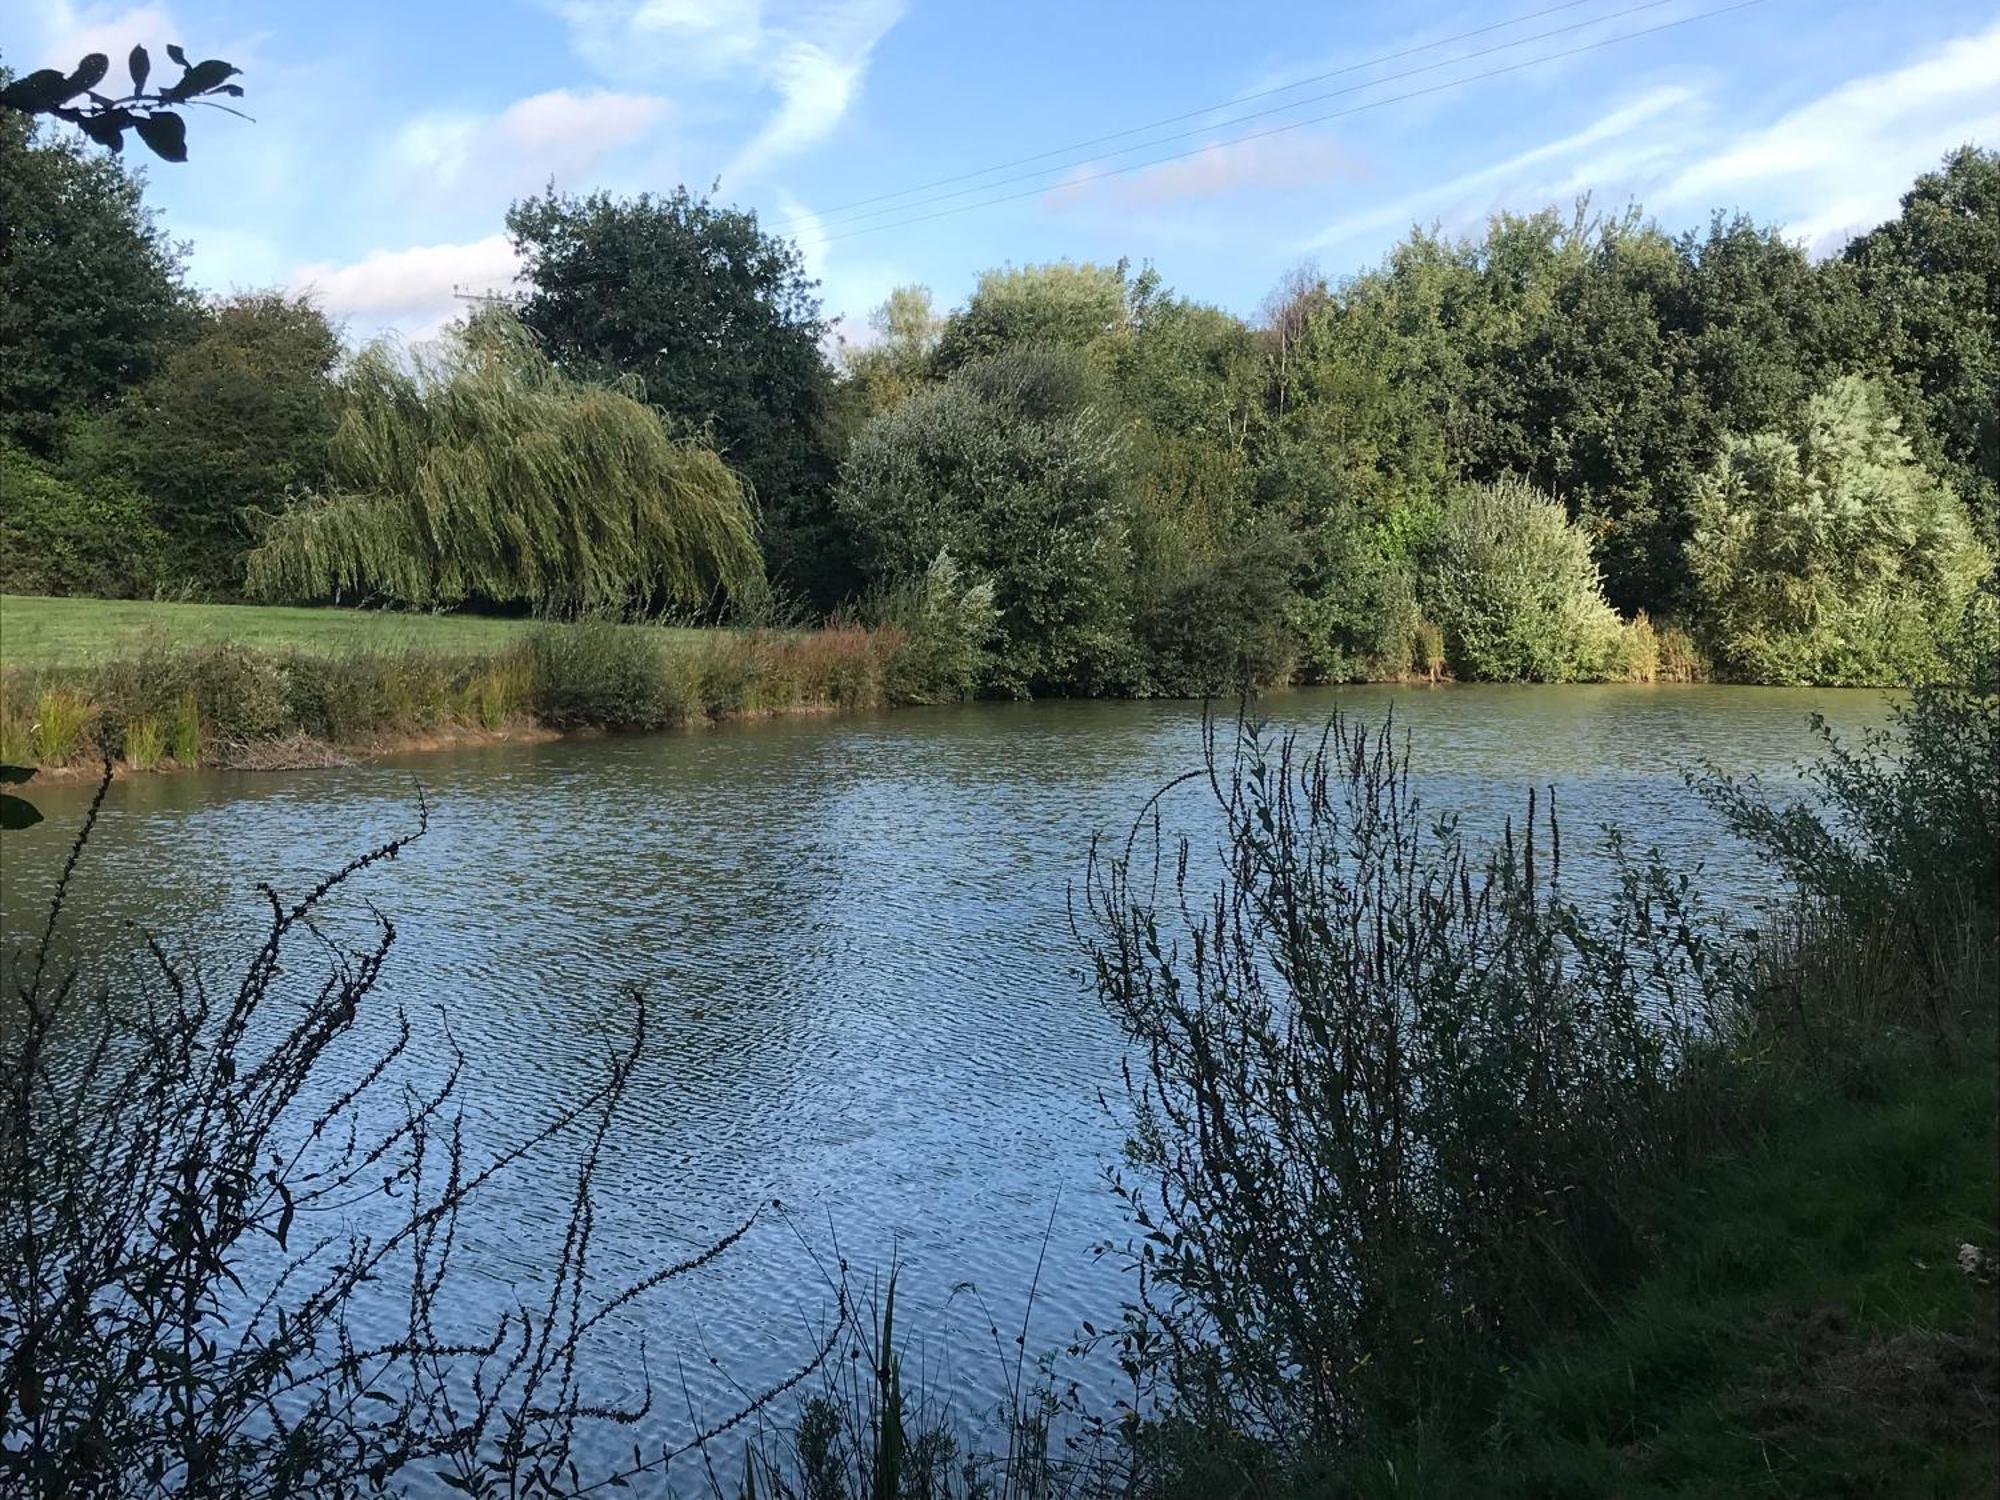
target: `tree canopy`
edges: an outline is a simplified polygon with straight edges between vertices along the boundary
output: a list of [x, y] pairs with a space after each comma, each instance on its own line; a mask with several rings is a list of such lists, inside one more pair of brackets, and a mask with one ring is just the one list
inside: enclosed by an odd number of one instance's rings
[[60, 451], [68, 425], [78, 417], [106, 409], [126, 390], [152, 374], [172, 340], [186, 331], [195, 305], [182, 280], [183, 254], [167, 237], [142, 201], [142, 184], [116, 160], [52, 133], [40, 133], [27, 115], [0, 109], [0, 434], [45, 457]]
[[375, 597], [423, 607], [464, 602], [519, 603], [558, 613], [670, 603], [698, 609], [762, 582], [753, 518], [739, 482], [711, 451], [673, 436], [659, 416], [628, 391], [577, 379], [554, 367], [511, 319], [495, 314], [476, 320], [435, 356], [407, 361], [379, 345], [359, 355], [342, 380], [343, 411], [331, 444], [329, 491], [272, 516], [266, 537], [249, 558], [249, 589], [262, 597], [308, 599]]
[[664, 197], [547, 194], [515, 203], [505, 220], [531, 290], [519, 313], [558, 366], [584, 377], [629, 376], [642, 381], [644, 398], [707, 439], [748, 483], [763, 520], [765, 546], [772, 578], [829, 606], [854, 582], [829, 511], [833, 466], [824, 434], [832, 375], [819, 347], [825, 331], [815, 288], [794, 245], [763, 230], [754, 214], [717, 205], [683, 187]]

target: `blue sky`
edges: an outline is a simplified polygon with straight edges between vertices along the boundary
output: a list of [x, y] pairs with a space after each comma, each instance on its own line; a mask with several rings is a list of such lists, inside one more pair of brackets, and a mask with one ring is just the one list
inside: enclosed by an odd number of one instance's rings
[[[1493, 0], [1479, 4], [1343, 3], [883, 0], [354, 0], [162, 0], [142, 5], [0, 0], [0, 56], [18, 70], [171, 41], [239, 63], [255, 124], [197, 111], [187, 165], [151, 167], [149, 192], [204, 287], [310, 286], [356, 339], [386, 328], [420, 336], [453, 311], [452, 287], [502, 288], [513, 272], [500, 221], [510, 199], [546, 184], [627, 192], [710, 185], [800, 241], [832, 315], [863, 339], [866, 312], [899, 282], [927, 283], [945, 306], [962, 299], [982, 267], [1062, 258], [1151, 260], [1178, 291], [1252, 315], [1282, 274], [1307, 260], [1336, 275], [1372, 264], [1414, 221], [1474, 230], [1490, 212], [1594, 195], [1607, 207], [1637, 200], [1673, 228], [1701, 223], [1712, 208], [1744, 209], [1823, 252], [1891, 212], [1912, 177], [1962, 140], [2000, 143], [2000, 7], [1952, 0], [1762, 0], [1714, 15], [1732, 0]], [[1040, 159], [857, 209], [847, 205], [1034, 155]], [[1178, 122], [1065, 154], [1055, 148], [1177, 116]], [[1208, 107], [1326, 73], [1337, 75], [1225, 109]]]

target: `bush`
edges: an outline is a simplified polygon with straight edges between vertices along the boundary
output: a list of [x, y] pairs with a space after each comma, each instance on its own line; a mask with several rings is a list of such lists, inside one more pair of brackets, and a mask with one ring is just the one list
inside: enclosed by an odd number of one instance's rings
[[73, 480], [55, 472], [12, 445], [0, 441], [0, 591], [30, 594], [75, 594], [121, 597], [150, 593], [161, 574], [164, 537], [149, 519], [144, 501], [130, 483], [113, 479]]
[[874, 604], [871, 612], [880, 622], [900, 632], [901, 641], [889, 659], [886, 689], [891, 701], [908, 704], [959, 702], [975, 693], [986, 671], [986, 648], [996, 626], [993, 584], [968, 580], [949, 551], [940, 551], [922, 574], [891, 586]]
[[621, 626], [598, 618], [568, 626], [545, 626], [532, 633], [528, 645], [533, 685], [532, 702], [537, 719], [556, 728], [597, 727], [620, 730], [660, 728], [701, 716], [700, 683], [671, 673], [659, 640], [644, 627]]
[[1134, 1372], [1157, 1378], [1184, 1416], [1295, 1446], [1348, 1440], [1372, 1417], [1415, 1400], [1453, 1343], [1529, 1336], [1566, 1316], [1580, 1278], [1633, 1263], [1644, 1243], [1626, 1208], [1633, 1188], [1676, 1157], [1684, 1138], [1663, 1086], [1677, 1060], [1730, 993], [1730, 960], [1703, 937], [1687, 886], [1654, 867], [1625, 867], [1606, 914], [1589, 916], [1561, 895], [1561, 835], [1530, 800], [1525, 823], [1483, 856], [1448, 821], [1438, 826], [1410, 791], [1407, 750], [1336, 719], [1317, 742], [1269, 741], [1253, 726], [1189, 777], [1210, 790], [1223, 824], [1220, 871], [1203, 876], [1187, 841], [1161, 849], [1150, 811], [1128, 840], [1095, 851], [1087, 892], [1097, 991], [1131, 1037], [1129, 1169], [1113, 1181], [1143, 1239], [1143, 1305], [1129, 1309], [1121, 1347]]
[[167, 352], [159, 372], [128, 396], [111, 424], [110, 449], [100, 460], [136, 481], [167, 538], [167, 571], [176, 587], [230, 591], [241, 587], [245, 555], [253, 539], [245, 519], [250, 510], [276, 511], [294, 490], [315, 489], [324, 478], [337, 411], [331, 373], [342, 352], [339, 335], [311, 300], [269, 292], [237, 295], [206, 308], [190, 338]]
[[1461, 679], [1562, 682], [1599, 679], [1615, 670], [1621, 622], [1605, 600], [1587, 535], [1569, 521], [1562, 506], [1525, 483], [1512, 479], [1458, 490], [1447, 500], [1435, 539], [1428, 548], [1421, 583], [1425, 613], [1442, 627], [1451, 668]]
[[1697, 487], [1692, 504], [1696, 528], [1687, 548], [1706, 635], [1721, 665], [1733, 676], [1768, 683], [1888, 684], [1931, 676], [1972, 592], [1992, 567], [1958, 499], [1917, 463], [1879, 386], [1849, 375], [1810, 402], [1802, 435], [1764, 433], [1735, 439]]
[[1820, 794], [1815, 802], [1768, 803], [1759, 788], [1712, 772], [1697, 783], [1739, 835], [1753, 842], [1808, 900], [1832, 904], [1851, 919], [1890, 913], [1912, 924], [1952, 907], [1954, 895], [1970, 895], [1989, 913], [2000, 909], [2000, 592], [1990, 582], [1967, 606], [1961, 630], [1948, 648], [1944, 680], [1920, 685], [1894, 712], [1892, 729], [1847, 746], [1815, 715], [1825, 752], [1810, 770]]
[[1319, 682], [1396, 679], [1411, 666], [1418, 612], [1411, 570], [1384, 550], [1356, 510], [1343, 506], [1319, 525], [1312, 535], [1304, 585], [1290, 607], [1306, 675]]
[[977, 361], [872, 422], [855, 438], [843, 470], [837, 506], [853, 527], [875, 586], [887, 589], [924, 574], [942, 551], [993, 586], [998, 616], [985, 688], [1005, 694], [1110, 692], [1131, 684], [1134, 669], [1126, 598], [1130, 567], [1123, 533], [1128, 510], [1118, 437], [1093, 400], [1093, 378], [1076, 355], [1026, 349]]
[[1232, 537], [1144, 580], [1137, 593], [1136, 629], [1152, 691], [1171, 696], [1198, 697], [1247, 691], [1284, 680], [1291, 668], [1296, 643], [1288, 613], [1299, 548], [1291, 534], [1276, 522], [1249, 523]]

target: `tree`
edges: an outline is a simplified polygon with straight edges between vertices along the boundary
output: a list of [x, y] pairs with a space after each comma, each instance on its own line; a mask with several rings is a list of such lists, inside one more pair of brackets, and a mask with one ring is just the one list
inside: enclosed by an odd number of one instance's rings
[[129, 395], [116, 419], [115, 462], [149, 496], [153, 517], [170, 538], [175, 579], [212, 590], [240, 587], [244, 555], [252, 539], [244, 514], [253, 507], [276, 508], [290, 491], [316, 488], [324, 478], [337, 414], [332, 372], [342, 352], [338, 333], [310, 299], [266, 292], [237, 295], [204, 308], [191, 340], [172, 348], [153, 377]]
[[2000, 545], [2000, 151], [1968, 145], [1950, 154], [1940, 170], [1922, 175], [1903, 199], [1899, 217], [1850, 242], [1843, 255], [1844, 266], [1870, 307], [1891, 366], [1916, 384], [1922, 399], [1910, 432], [1919, 450], [1960, 494], [1989, 545]]
[[1750, 681], [1773, 683], [1883, 684], [1925, 677], [1936, 671], [1941, 644], [1951, 638], [1973, 589], [1992, 566], [1956, 496], [1917, 462], [1879, 383], [1846, 375], [1810, 401], [1802, 432], [1766, 432], [1734, 439], [1695, 491], [1690, 562], [1712, 651], [1728, 670]]
[[933, 311], [930, 289], [919, 284], [895, 287], [887, 299], [870, 314], [869, 323], [877, 338], [865, 346], [843, 350], [845, 392], [861, 421], [892, 408], [921, 385], [927, 376], [944, 322]]
[[852, 527], [871, 578], [884, 587], [924, 574], [940, 553], [949, 553], [973, 578], [992, 582], [998, 614], [987, 689], [1007, 694], [1108, 692], [1130, 685], [1132, 677], [1126, 598], [1129, 564], [1124, 543], [1127, 503], [1119, 437], [1103, 409], [1088, 369], [1075, 353], [1031, 348], [976, 361], [871, 422], [855, 440], [844, 466], [838, 501], [841, 517]]
[[985, 271], [966, 306], [948, 318], [937, 352], [938, 367], [948, 372], [979, 358], [1021, 347], [1048, 347], [1082, 351], [1126, 327], [1127, 311], [1125, 267], [1065, 261]]
[[35, 594], [76, 594], [115, 597], [149, 593], [159, 578], [166, 541], [152, 521], [144, 498], [126, 478], [115, 475], [73, 475], [57, 472], [14, 445], [0, 439], [0, 592]]
[[169, 58], [183, 70], [178, 80], [149, 91], [146, 87], [152, 72], [152, 58], [143, 46], [134, 46], [127, 58], [131, 87], [123, 96], [108, 96], [98, 91], [111, 67], [106, 54], [85, 54], [75, 70], [43, 69], [6, 83], [0, 90], [0, 114], [45, 115], [71, 123], [114, 154], [122, 152], [124, 130], [132, 128], [156, 157], [173, 162], [186, 161], [186, 126], [177, 106], [195, 104], [241, 113], [219, 103], [216, 96], [241, 98], [243, 87], [229, 81], [242, 71], [220, 58], [190, 64], [178, 43], [165, 48]]
[[558, 613], [670, 603], [700, 609], [763, 581], [750, 510], [739, 483], [711, 450], [675, 440], [658, 414], [624, 391], [578, 380], [553, 367], [511, 319], [491, 315], [470, 325], [444, 353], [408, 368], [379, 345], [359, 356], [343, 381], [344, 410], [330, 449], [330, 492], [279, 513], [247, 565], [250, 591], [263, 597], [316, 599], [367, 594], [421, 607], [472, 600], [525, 604]]
[[1570, 522], [1562, 505], [1520, 479], [1460, 488], [1447, 503], [1420, 578], [1425, 611], [1444, 631], [1446, 655], [1456, 675], [1479, 680], [1565, 682], [1602, 677], [1612, 665], [1619, 643], [1620, 621], [1604, 599], [1600, 575], [1585, 532]]
[[854, 584], [851, 562], [831, 523], [830, 492], [834, 469], [826, 426], [831, 374], [819, 348], [825, 332], [815, 290], [794, 244], [764, 232], [753, 214], [717, 205], [682, 188], [667, 197], [566, 196], [551, 192], [513, 205], [506, 223], [532, 289], [519, 314], [560, 367], [590, 379], [613, 373], [640, 379], [645, 399], [706, 438], [748, 482], [763, 519], [766, 555], [773, 578], [829, 606]]
[[60, 452], [68, 425], [80, 415], [104, 410], [156, 368], [168, 343], [187, 326], [192, 302], [182, 283], [182, 250], [168, 241], [141, 200], [141, 183], [113, 159], [89, 154], [76, 142], [38, 136], [29, 117], [0, 109], [0, 433], [45, 459]]

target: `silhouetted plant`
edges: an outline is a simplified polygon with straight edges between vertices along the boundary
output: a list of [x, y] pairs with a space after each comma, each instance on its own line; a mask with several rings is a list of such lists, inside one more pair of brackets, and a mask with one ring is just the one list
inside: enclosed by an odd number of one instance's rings
[[[591, 1285], [596, 1177], [647, 1042], [646, 1006], [635, 992], [632, 1029], [595, 1086], [526, 1137], [484, 1157], [470, 1143], [461, 1100], [464, 1059], [453, 1046], [440, 1075], [406, 1079], [413, 1029], [399, 1014], [391, 1041], [371, 1049], [354, 1031], [395, 944], [396, 928], [377, 912], [372, 940], [343, 947], [321, 925], [329, 899], [363, 871], [396, 857], [426, 826], [379, 845], [288, 903], [267, 885], [264, 933], [233, 988], [212, 989], [203, 969], [148, 938], [151, 981], [136, 992], [87, 989], [56, 957], [71, 884], [109, 785], [108, 771], [64, 865], [40, 938], [17, 960], [0, 1075], [0, 1489], [32, 1497], [349, 1495], [430, 1482], [471, 1495], [557, 1495], [655, 1474], [802, 1380], [826, 1353], [720, 1422], [679, 1442], [635, 1442], [615, 1473], [586, 1477], [581, 1440], [595, 1429], [637, 1429], [653, 1408], [642, 1353], [639, 1398], [622, 1405], [590, 1394], [582, 1377], [590, 1346], [611, 1321], [735, 1247], [773, 1205], [763, 1206], [694, 1254], [605, 1291]], [[453, 1274], [462, 1216], [500, 1175], [538, 1161], [560, 1140], [576, 1148], [569, 1217], [542, 1296], [466, 1328]], [[314, 954], [326, 969], [300, 990], [287, 980]]]
[[1688, 879], [1622, 859], [1609, 910], [1589, 914], [1561, 892], [1562, 835], [1551, 803], [1481, 855], [1449, 819], [1433, 823], [1410, 788], [1408, 758], [1386, 726], [1374, 733], [1336, 719], [1317, 743], [1241, 725], [1235, 746], [1218, 749], [1212, 726], [1204, 769], [1181, 779], [1205, 785], [1223, 822], [1213, 871], [1186, 840], [1164, 845], [1156, 805], [1124, 844], [1094, 850], [1081, 925], [1093, 953], [1097, 990], [1136, 1044], [1126, 1068], [1130, 1167], [1112, 1179], [1140, 1236], [1132, 1247], [1139, 1292], [1119, 1336], [1122, 1361], [1140, 1389], [1208, 1427], [1302, 1444], [1339, 1442], [1416, 1394], [1436, 1353], [1464, 1337], [1515, 1338], [1547, 1325], [1597, 1272], [1640, 1253], [1627, 1193], [1680, 1148], [1668, 1074], [1733, 983], [1734, 962], [1703, 935]]
[[155, 155], [170, 162], [186, 161], [186, 124], [176, 107], [194, 103], [239, 114], [214, 96], [241, 98], [243, 86], [229, 81], [242, 71], [220, 58], [190, 63], [179, 44], [168, 44], [165, 52], [183, 71], [176, 82], [148, 91], [152, 62], [144, 46], [135, 46], [127, 57], [131, 86], [126, 94], [114, 96], [98, 92], [111, 67], [105, 53], [86, 53], [73, 72], [44, 68], [15, 79], [0, 90], [0, 107], [31, 115], [47, 115], [75, 125], [91, 139], [114, 153], [122, 152], [124, 130], [132, 128]]

